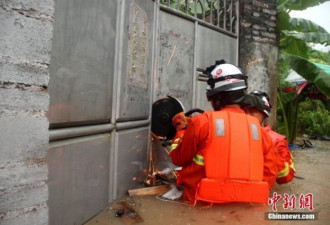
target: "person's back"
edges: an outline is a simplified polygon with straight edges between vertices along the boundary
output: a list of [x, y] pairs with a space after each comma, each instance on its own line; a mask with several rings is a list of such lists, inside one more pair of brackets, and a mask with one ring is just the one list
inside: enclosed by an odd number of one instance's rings
[[292, 181], [294, 177], [295, 169], [293, 159], [293, 157], [289, 149], [286, 137], [272, 130], [270, 126], [263, 126], [264, 129], [269, 135], [271, 137], [278, 155], [277, 163], [278, 173], [276, 181], [279, 184], [283, 184], [288, 183]]
[[295, 170], [292, 155], [289, 150], [287, 141], [285, 136], [278, 133], [272, 130], [270, 126], [265, 125], [265, 120], [269, 115], [271, 111], [271, 107], [267, 93], [259, 91], [254, 91], [244, 97], [243, 103], [248, 114], [252, 115], [258, 118], [259, 122], [263, 127], [263, 129], [271, 138], [274, 144], [277, 156], [277, 163], [278, 173], [276, 181], [278, 184], [282, 184], [287, 183], [292, 181], [294, 176]]
[[210, 121], [209, 132], [209, 137], [203, 153], [205, 160], [205, 177], [199, 183], [197, 190], [196, 200], [201, 200], [214, 203], [239, 202], [267, 203], [269, 194], [269, 186], [274, 184], [269, 184], [263, 180], [264, 176], [264, 163], [261, 128], [256, 118], [247, 115], [239, 109], [230, 107], [226, 107], [220, 111], [210, 112], [207, 113]]
[[[215, 111], [207, 112], [192, 118], [182, 138], [175, 139], [175, 146], [172, 150], [170, 155], [174, 164], [178, 165], [183, 167], [179, 177], [179, 184], [184, 184], [184, 191], [183, 195], [184, 199], [190, 202], [196, 202], [196, 200], [202, 200], [210, 202], [266, 202], [268, 198], [268, 191], [274, 184], [276, 177], [276, 167], [272, 142], [267, 134], [261, 130], [260, 126], [256, 119], [246, 115], [244, 111], [240, 108], [240, 102], [243, 98], [247, 87], [246, 78], [237, 67], [230, 64], [220, 64], [207, 68], [210, 74], [210, 78], [208, 82], [207, 97]], [[223, 181], [230, 185], [219, 185]], [[212, 179], [217, 182], [206, 182]]]

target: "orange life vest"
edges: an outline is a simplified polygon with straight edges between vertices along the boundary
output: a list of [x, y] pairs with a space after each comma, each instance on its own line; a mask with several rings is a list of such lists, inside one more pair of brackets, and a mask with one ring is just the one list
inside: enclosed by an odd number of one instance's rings
[[222, 111], [207, 112], [210, 121], [208, 143], [203, 152], [205, 163], [205, 167], [206, 177], [201, 180], [197, 188], [196, 195], [196, 201], [200, 200], [214, 203], [241, 202], [266, 203], [269, 196], [269, 190], [268, 183], [263, 181], [263, 153], [261, 135], [261, 128], [256, 118], [242, 113], [238, 113]]

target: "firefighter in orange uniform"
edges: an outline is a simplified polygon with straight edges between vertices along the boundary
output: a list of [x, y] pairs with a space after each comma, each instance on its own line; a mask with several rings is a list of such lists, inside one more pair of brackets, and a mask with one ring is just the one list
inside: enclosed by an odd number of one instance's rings
[[274, 131], [267, 125], [265, 125], [265, 120], [270, 115], [271, 107], [267, 93], [259, 91], [254, 91], [247, 95], [243, 101], [246, 106], [245, 108], [248, 114], [256, 117], [259, 121], [263, 128], [269, 135], [272, 139], [277, 153], [277, 163], [278, 173], [276, 181], [278, 184], [282, 184], [287, 183], [292, 181], [294, 176], [295, 171], [293, 159], [291, 152], [289, 150], [287, 141], [286, 137]]
[[245, 114], [241, 107], [241, 103], [247, 87], [246, 76], [235, 66], [222, 60], [206, 69], [209, 76], [207, 91], [207, 97], [215, 111], [208, 111], [193, 117], [187, 120], [183, 113], [177, 114], [172, 120], [173, 124], [177, 129], [177, 133], [173, 140], [170, 156], [174, 164], [183, 167], [178, 177], [178, 184], [184, 187], [183, 200], [195, 205], [198, 200], [212, 203], [243, 202], [266, 203], [269, 195], [269, 191], [275, 183], [277, 171], [274, 147], [271, 139], [261, 127], [256, 118]]

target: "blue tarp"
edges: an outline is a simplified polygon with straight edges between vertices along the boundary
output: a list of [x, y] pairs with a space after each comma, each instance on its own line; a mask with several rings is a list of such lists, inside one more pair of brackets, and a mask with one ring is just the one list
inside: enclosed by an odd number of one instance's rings
[[324, 71], [329, 75], [330, 75], [330, 65], [326, 65], [318, 63], [314, 63], [315, 65]]

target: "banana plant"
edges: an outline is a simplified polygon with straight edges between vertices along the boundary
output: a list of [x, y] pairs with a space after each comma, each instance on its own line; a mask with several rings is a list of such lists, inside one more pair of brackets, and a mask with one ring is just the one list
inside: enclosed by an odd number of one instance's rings
[[309, 20], [295, 18], [291, 18], [289, 14], [290, 10], [303, 10], [309, 7], [323, 3], [330, 0], [279, 0], [277, 3], [278, 15], [277, 26], [280, 33], [280, 40], [278, 84], [278, 91], [277, 130], [287, 136], [289, 143], [293, 143], [296, 136], [297, 118], [299, 99], [299, 97], [292, 93], [287, 93], [283, 92], [283, 88], [292, 85], [284, 81], [288, 75], [288, 71], [290, 68], [294, 70], [309, 82], [314, 83], [317, 88], [328, 98], [330, 97], [330, 75], [323, 68], [309, 60], [308, 52], [310, 48], [307, 43], [318, 43], [326, 45], [330, 45], [330, 35], [325, 29]]

